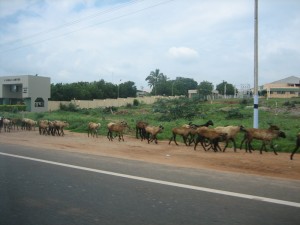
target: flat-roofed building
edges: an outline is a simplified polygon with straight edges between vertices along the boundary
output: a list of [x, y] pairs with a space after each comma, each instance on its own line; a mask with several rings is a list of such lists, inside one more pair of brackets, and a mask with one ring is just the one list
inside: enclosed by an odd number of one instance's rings
[[273, 83], [265, 84], [263, 87], [263, 89], [267, 91], [267, 98], [283, 98], [300, 97], [300, 78], [295, 76], [291, 76], [277, 81], [271, 82]]
[[34, 75], [21, 75], [17, 76], [8, 76], [0, 77], [0, 105], [5, 105], [26, 104], [26, 110], [32, 112], [43, 112], [48, 111], [48, 100], [51, 96], [50, 91], [50, 87], [51, 85], [49, 77], [45, 77]]

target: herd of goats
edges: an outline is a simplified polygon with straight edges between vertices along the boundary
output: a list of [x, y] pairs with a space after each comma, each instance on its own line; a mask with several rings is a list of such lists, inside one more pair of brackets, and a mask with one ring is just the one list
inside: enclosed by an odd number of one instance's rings
[[[270, 146], [276, 156], [277, 154], [273, 144], [273, 140], [279, 138], [285, 138], [286, 136], [284, 132], [280, 130], [278, 126], [272, 125], [267, 129], [247, 128], [240, 126], [220, 126], [213, 128], [209, 128], [209, 126], [214, 126], [213, 122], [210, 120], [203, 124], [199, 125], [191, 123], [176, 127], [172, 129], [172, 135], [169, 140], [169, 145], [173, 141], [177, 146], [176, 136], [178, 135], [182, 137], [183, 141], [186, 146], [193, 144], [195, 151], [199, 142], [205, 151], [211, 149], [216, 152], [219, 151], [225, 151], [228, 146], [229, 142], [233, 143], [234, 150], [236, 153], [236, 145], [235, 138], [240, 131], [244, 133], [244, 137], [241, 143], [240, 148], [241, 150], [244, 143], [246, 151], [251, 153], [253, 149], [252, 142], [254, 139], [263, 141], [260, 150], [261, 155], [263, 150], [267, 151], [266, 145], [270, 145]], [[44, 120], [36, 121], [27, 118], [21, 119], [16, 119], [0, 118], [0, 133], [3, 127], [5, 132], [10, 132], [11, 129], [14, 129], [20, 125], [22, 130], [31, 130], [38, 126], [40, 135], [64, 136], [64, 128], [70, 126], [67, 122], [58, 120], [52, 121]], [[150, 142], [158, 143], [157, 136], [159, 133], [163, 132], [164, 128], [162, 125], [158, 126], [152, 126], [143, 121], [138, 121], [135, 126], [136, 130], [136, 138]], [[117, 137], [119, 141], [124, 141], [123, 134], [126, 128], [129, 128], [128, 124], [124, 121], [119, 122], [111, 122], [107, 124], [107, 138], [111, 141]], [[88, 136], [98, 137], [98, 132], [101, 126], [100, 123], [89, 122], [87, 126]], [[291, 152], [290, 159], [292, 160], [294, 155], [299, 148], [300, 144], [300, 132], [297, 136], [295, 149]], [[222, 150], [218, 142], [225, 142], [226, 144]]]

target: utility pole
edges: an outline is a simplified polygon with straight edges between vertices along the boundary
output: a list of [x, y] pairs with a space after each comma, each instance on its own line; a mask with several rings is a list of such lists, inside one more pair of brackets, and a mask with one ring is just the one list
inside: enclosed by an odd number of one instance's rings
[[253, 126], [254, 128], [258, 128], [258, 0], [255, 0], [254, 25], [254, 96], [253, 94], [254, 101], [254, 105], [253, 122]]

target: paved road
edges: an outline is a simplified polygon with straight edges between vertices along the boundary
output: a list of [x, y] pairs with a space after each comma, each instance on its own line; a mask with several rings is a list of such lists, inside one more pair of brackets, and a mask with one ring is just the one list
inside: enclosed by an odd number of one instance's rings
[[11, 145], [1, 144], [0, 155], [0, 224], [6, 225], [55, 224], [139, 224], [198, 224], [273, 224], [299, 224], [300, 218], [300, 181], [296, 181], [277, 179], [233, 173], [219, 172], [210, 170], [190, 169], [158, 165], [136, 161], [50, 150], [43, 150]]

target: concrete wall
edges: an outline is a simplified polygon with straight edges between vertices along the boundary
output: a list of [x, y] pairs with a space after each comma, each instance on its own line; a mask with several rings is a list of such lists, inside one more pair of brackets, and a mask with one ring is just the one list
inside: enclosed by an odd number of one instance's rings
[[136, 99], [141, 103], [147, 104], [151, 104], [155, 102], [158, 99], [164, 98], [171, 99], [178, 98], [178, 96], [171, 96], [167, 97], [161, 96], [150, 96], [148, 97], [125, 98], [111, 99], [107, 99], [99, 100], [101, 99], [87, 100], [82, 100], [62, 101], [49, 101], [48, 104], [48, 111], [54, 111], [59, 109], [60, 105], [61, 104], [65, 105], [69, 105], [70, 103], [75, 104], [78, 108], [82, 109], [85, 108], [89, 109], [98, 108], [102, 108], [114, 106], [116, 107], [125, 106], [128, 104], [133, 104], [134, 99]]
[[[51, 97], [50, 92], [50, 78], [46, 77], [31, 75], [21, 75], [19, 76], [10, 76], [0, 77], [0, 99], [3, 104], [12, 104], [13, 101], [21, 101], [25, 102], [27, 110], [34, 112], [43, 112], [48, 110], [48, 99]], [[36, 102], [36, 100], [40, 100]]]

